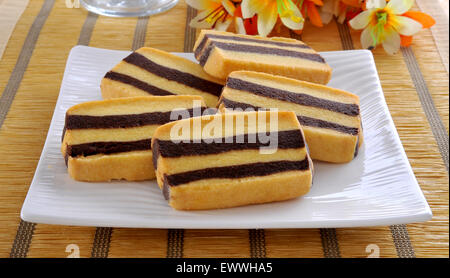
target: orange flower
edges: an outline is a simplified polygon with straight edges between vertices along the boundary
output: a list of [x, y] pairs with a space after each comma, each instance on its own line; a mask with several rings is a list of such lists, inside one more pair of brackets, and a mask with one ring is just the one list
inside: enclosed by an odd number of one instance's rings
[[200, 11], [196, 17], [190, 22], [190, 26], [194, 28], [211, 28], [224, 31], [227, 30], [231, 23], [234, 21], [236, 25], [237, 29], [239, 29], [239, 19], [234, 16], [236, 8], [234, 3], [229, 0], [186, 0], [187, 4]]
[[295, 30], [303, 29], [303, 25], [304, 19], [298, 7], [292, 2], [294, 0], [243, 0], [241, 5], [243, 17], [244, 19], [252, 18], [257, 14], [257, 23], [259, 35], [266, 36], [272, 31], [279, 17], [282, 23], [290, 29]]
[[318, 10], [316, 6], [322, 7], [325, 4], [320, 0], [297, 0], [296, 3], [301, 9], [302, 14], [305, 18], [309, 18], [312, 24], [318, 27], [323, 27], [323, 23], [320, 15]]
[[[358, 30], [363, 29], [361, 36], [361, 43], [364, 48], [370, 49], [375, 48], [378, 44], [382, 44], [385, 51], [389, 54], [395, 54], [400, 48], [402, 41], [401, 36], [411, 36], [420, 31], [423, 27], [421, 23], [409, 17], [404, 16], [412, 6], [414, 1], [412, 0], [391, 0], [386, 4], [386, 0], [379, 0], [377, 1], [368, 1], [366, 5], [368, 9], [362, 12], [352, 19], [349, 23], [352, 28]], [[406, 44], [410, 43], [408, 39], [404, 39], [402, 43]]]
[[[427, 14], [421, 12], [415, 11], [409, 11], [405, 13], [404, 12], [403, 16], [408, 17], [422, 24], [422, 28], [429, 28], [433, 26], [436, 22], [435, 21], [432, 17]], [[407, 47], [411, 45], [412, 41], [412, 36], [405, 36], [401, 35], [401, 46]]]

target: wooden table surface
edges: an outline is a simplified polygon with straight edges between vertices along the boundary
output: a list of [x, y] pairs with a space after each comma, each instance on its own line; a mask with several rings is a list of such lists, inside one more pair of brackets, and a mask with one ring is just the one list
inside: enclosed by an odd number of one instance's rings
[[[438, 20], [436, 30], [424, 30], [415, 36], [413, 45], [390, 57], [380, 48], [373, 51], [388, 106], [414, 172], [433, 213], [433, 220], [424, 223], [366, 228], [242, 230], [189, 230], [105, 228], [61, 226], [29, 223], [20, 220], [20, 211], [36, 168], [55, 106], [68, 54], [72, 47], [78, 44], [110, 49], [131, 50], [144, 45], [175, 52], [191, 52], [197, 33], [186, 24], [196, 13], [182, 1], [174, 8], [164, 14], [140, 18], [110, 18], [91, 14], [80, 8], [66, 8], [65, 1], [45, 0], [31, 0], [16, 26], [0, 63], [0, 257], [67, 257], [66, 248], [72, 244], [78, 246], [81, 257], [368, 257], [372, 247], [379, 250], [380, 257], [449, 257], [448, 131], [449, 127], [448, 46], [448, 22], [439, 21], [446, 16], [435, 4], [439, 1], [419, 1], [416, 9], [429, 9]], [[307, 25], [301, 39], [319, 51], [360, 49], [359, 33], [334, 22], [322, 28]], [[295, 36], [286, 30], [281, 30], [281, 36]], [[447, 27], [447, 37], [441, 33]]]

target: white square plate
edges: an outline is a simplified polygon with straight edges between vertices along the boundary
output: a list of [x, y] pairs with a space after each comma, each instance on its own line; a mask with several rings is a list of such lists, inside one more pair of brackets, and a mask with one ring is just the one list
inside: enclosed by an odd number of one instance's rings
[[[312, 189], [306, 196], [288, 201], [226, 209], [201, 211], [177, 211], [169, 207], [155, 181], [137, 182], [88, 183], [76, 182], [69, 177], [60, 148], [65, 112], [70, 106], [86, 101], [101, 99], [99, 84], [103, 75], [130, 52], [124, 51], [114, 51], [81, 46], [75, 46], [69, 56], [59, 96], [43, 151], [21, 213], [22, 220], [38, 223], [93, 226], [161, 228], [305, 228], [366, 226], [400, 224], [430, 220], [432, 214], [413, 173], [386, 105], [371, 52], [364, 50], [329, 52], [321, 53], [333, 69], [333, 77], [329, 85], [355, 93], [360, 97], [365, 141], [357, 157], [351, 163], [339, 165], [315, 162], [316, 175]], [[178, 54], [194, 61], [192, 53]]]

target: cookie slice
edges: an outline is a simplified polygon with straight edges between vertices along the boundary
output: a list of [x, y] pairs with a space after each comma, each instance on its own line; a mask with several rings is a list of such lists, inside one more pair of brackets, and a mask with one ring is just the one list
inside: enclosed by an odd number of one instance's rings
[[202, 96], [209, 107], [215, 107], [223, 86], [224, 82], [216, 79], [206, 74], [198, 64], [184, 58], [159, 50], [147, 47], [144, 47], [137, 50], [126, 57], [110, 71], [106, 73], [101, 82], [101, 89], [103, 98], [107, 99], [111, 98], [124, 97], [154, 95], [162, 96], [173, 95], [197, 95]]
[[264, 72], [312, 82], [322, 84], [327, 84], [330, 80], [332, 71], [330, 66], [326, 62], [319, 54], [303, 42], [294, 39], [273, 37], [269, 38], [237, 34], [212, 30], [202, 30], [194, 46], [195, 56], [206, 72], [215, 77], [221, 79], [225, 79], [232, 71], [244, 70]]
[[241, 71], [232, 73], [228, 79], [219, 102], [219, 110], [247, 109], [276, 108], [280, 110], [295, 112], [303, 128], [310, 152], [311, 158], [329, 162], [342, 163], [351, 161], [357, 154], [359, 148], [363, 141], [363, 136], [358, 96], [348, 92], [325, 86], [278, 76], [254, 72]]
[[201, 111], [207, 107], [200, 96], [148, 96], [144, 97], [121, 98], [108, 100], [86, 102], [73, 106], [67, 110], [61, 150], [66, 162], [69, 174], [74, 180], [95, 182], [125, 179], [131, 181], [143, 180], [155, 178], [155, 174], [152, 162], [151, 140], [154, 132], [160, 125], [179, 119], [179, 115], [186, 117], [197, 115], [201, 115]]
[[285, 200], [295, 198], [305, 194], [309, 191], [312, 180], [312, 164], [305, 143], [301, 127], [294, 112], [262, 112], [227, 113], [181, 120], [161, 126], [156, 130], [152, 140], [152, 148], [158, 183], [171, 207], [181, 210], [194, 210], [223, 208]]

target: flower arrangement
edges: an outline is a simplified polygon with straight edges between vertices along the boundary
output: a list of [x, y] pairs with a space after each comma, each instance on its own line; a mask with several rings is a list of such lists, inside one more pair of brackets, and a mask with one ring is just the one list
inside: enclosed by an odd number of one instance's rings
[[319, 27], [326, 25], [335, 17], [340, 24], [347, 24], [355, 30], [362, 30], [360, 39], [363, 47], [372, 50], [380, 44], [388, 54], [395, 54], [403, 46], [411, 45], [413, 36], [421, 30], [432, 26], [436, 23], [430, 15], [417, 11], [410, 11], [415, 0], [308, 0], [186, 0], [187, 4], [198, 10], [197, 16], [191, 21], [190, 26], [196, 28], [211, 28], [224, 31], [234, 25], [235, 32], [243, 34], [266, 36], [272, 33], [277, 25], [283, 25], [300, 35], [303, 30], [305, 20], [309, 20], [312, 25]]

